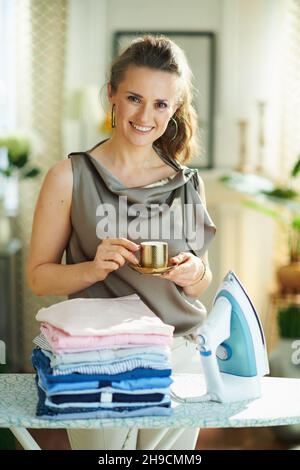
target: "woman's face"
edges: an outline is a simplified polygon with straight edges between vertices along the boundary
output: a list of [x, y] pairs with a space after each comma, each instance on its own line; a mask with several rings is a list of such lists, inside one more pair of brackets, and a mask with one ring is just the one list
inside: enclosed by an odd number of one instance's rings
[[110, 84], [108, 88], [109, 97], [111, 104], [115, 104], [115, 117], [116, 127], [115, 132], [126, 139], [133, 145], [144, 146], [151, 144], [164, 134], [170, 119], [176, 110], [176, 106], [178, 94], [179, 79], [176, 74], [162, 71], [155, 70], [145, 67], [132, 66], [128, 68], [123, 81], [119, 85], [116, 93], [111, 96]]

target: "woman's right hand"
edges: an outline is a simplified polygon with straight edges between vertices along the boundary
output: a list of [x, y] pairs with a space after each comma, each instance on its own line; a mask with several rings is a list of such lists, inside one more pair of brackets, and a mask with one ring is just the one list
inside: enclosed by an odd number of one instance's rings
[[122, 267], [127, 261], [134, 264], [138, 264], [140, 262], [133, 253], [137, 252], [140, 248], [140, 246], [133, 242], [125, 238], [106, 238], [98, 245], [95, 257], [91, 265], [91, 273], [96, 282], [104, 280], [110, 272], [114, 271]]

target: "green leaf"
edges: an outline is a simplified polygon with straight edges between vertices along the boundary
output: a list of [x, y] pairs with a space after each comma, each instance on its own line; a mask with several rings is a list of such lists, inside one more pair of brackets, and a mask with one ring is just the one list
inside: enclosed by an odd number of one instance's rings
[[0, 169], [0, 174], [4, 175], [6, 177], [10, 177], [12, 175], [13, 171], [14, 170], [10, 167], [5, 168], [7, 169]]
[[300, 217], [297, 217], [292, 220], [292, 225], [293, 229], [298, 230], [296, 231], [300, 231]]
[[3, 147], [7, 148], [8, 155], [9, 159], [15, 160], [14, 159], [18, 158], [18, 156], [24, 154], [28, 155], [30, 152], [30, 145], [28, 139], [24, 137], [16, 136], [11, 135], [11, 136], [4, 137], [0, 138], [0, 146]]
[[269, 216], [275, 219], [280, 218], [280, 213], [263, 205], [255, 201], [249, 200], [247, 200], [243, 203], [248, 207], [254, 209], [265, 215]]
[[264, 190], [260, 192], [270, 197], [274, 197], [284, 199], [293, 199], [297, 197], [298, 195], [298, 193], [292, 189], [291, 188], [281, 187], [277, 187], [273, 190], [269, 191]]
[[278, 325], [281, 338], [296, 338], [300, 337], [300, 307], [297, 305], [291, 305], [285, 309], [281, 309], [278, 313]]
[[24, 178], [31, 178], [35, 177], [41, 173], [41, 170], [39, 168], [35, 167], [33, 168], [32, 168], [26, 171], [23, 175]]
[[18, 135], [12, 135], [14, 134], [0, 137], [0, 147], [4, 147], [7, 149], [8, 163], [7, 168], [0, 170], [0, 174], [10, 177], [17, 170], [20, 177], [23, 178], [32, 178], [36, 176], [40, 173], [40, 169], [37, 167], [33, 167], [29, 165], [29, 163], [31, 152], [31, 148], [29, 140], [27, 137]]
[[294, 177], [296, 177], [300, 171], [300, 157], [299, 155], [298, 160], [295, 164], [291, 172], [291, 176]]
[[10, 164], [18, 168], [22, 168], [23, 167], [27, 164], [28, 160], [28, 154], [26, 153], [20, 153], [22, 154], [14, 155], [10, 155], [9, 153], [8, 157]]
[[233, 178], [229, 175], [223, 175], [225, 176], [221, 176], [219, 179], [220, 182], [224, 182], [225, 183], [231, 180]]

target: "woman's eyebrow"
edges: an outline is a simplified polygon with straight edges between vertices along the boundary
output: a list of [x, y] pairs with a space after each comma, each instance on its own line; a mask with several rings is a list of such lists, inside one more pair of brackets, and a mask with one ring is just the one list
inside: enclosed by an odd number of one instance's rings
[[[132, 94], [140, 98], [143, 98], [143, 96], [135, 92], [130, 91], [126, 91], [126, 93]], [[157, 99], [154, 101], [168, 101], [168, 99]]]

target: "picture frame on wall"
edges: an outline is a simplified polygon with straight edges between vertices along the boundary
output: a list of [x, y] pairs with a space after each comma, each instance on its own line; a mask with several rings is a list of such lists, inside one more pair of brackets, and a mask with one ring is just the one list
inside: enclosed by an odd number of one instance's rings
[[183, 49], [186, 55], [194, 77], [193, 83], [195, 90], [194, 103], [199, 119], [198, 125], [201, 147], [201, 153], [194, 158], [188, 166], [205, 169], [209, 169], [214, 167], [214, 129], [215, 85], [215, 33], [207, 31], [138, 31], [123, 31], [116, 31], [113, 36], [113, 56], [116, 57], [120, 51], [124, 49], [134, 38], [140, 37], [146, 34], [163, 35], [171, 39]]

